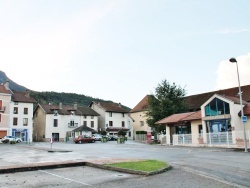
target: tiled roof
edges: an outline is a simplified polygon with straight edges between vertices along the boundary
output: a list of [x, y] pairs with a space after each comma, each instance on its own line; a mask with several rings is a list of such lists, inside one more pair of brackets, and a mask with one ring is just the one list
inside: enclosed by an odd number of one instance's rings
[[150, 97], [153, 97], [150, 95], [146, 95], [134, 108], [130, 111], [131, 113], [136, 112], [143, 111], [147, 110], [148, 106], [148, 101]]
[[98, 113], [89, 107], [87, 106], [81, 106], [76, 108], [78, 109], [78, 110], [82, 112], [83, 115], [90, 116], [100, 116]]
[[195, 112], [192, 114], [180, 120], [185, 121], [200, 120], [201, 120], [201, 110], [198, 110], [200, 111]]
[[11, 91], [6, 89], [4, 85], [0, 85], [0, 93], [11, 94], [13, 93]]
[[[234, 87], [234, 88], [225, 89], [223, 90], [219, 90], [211, 92], [201, 94], [193, 95], [185, 97], [186, 101], [188, 105], [189, 110], [196, 110], [201, 108], [199, 107], [203, 104], [211, 97], [215, 94], [230, 96], [237, 97], [238, 93], [239, 93], [239, 89], [238, 87]], [[242, 99], [247, 102], [250, 102], [250, 85], [244, 85], [246, 86], [241, 86], [242, 94]]]
[[111, 102], [94, 102], [95, 104], [103, 108], [105, 111], [110, 112], [115, 112], [124, 113], [128, 113], [128, 111], [122, 108], [120, 104], [115, 103]]
[[[221, 96], [227, 98], [232, 101], [236, 104], [240, 104], [240, 100], [239, 97], [223, 96]], [[247, 104], [247, 102], [243, 100], [242, 99], [242, 103], [243, 105]]]
[[61, 109], [59, 106], [59, 105], [43, 104], [39, 104], [43, 110], [47, 113], [45, 114], [54, 114], [54, 110], [57, 110], [57, 113], [61, 115], [71, 115], [71, 111], [74, 111], [74, 114], [77, 115], [82, 115], [82, 112], [79, 110], [74, 109], [74, 107], [69, 105], [62, 105]]
[[14, 92], [14, 94], [12, 96], [12, 101], [17, 102], [34, 103], [36, 103], [36, 100], [32, 98], [29, 97], [26, 92]]
[[[250, 116], [250, 103], [246, 104], [243, 108], [243, 111], [244, 115], [249, 116]], [[239, 113], [239, 116], [241, 116], [241, 110]], [[249, 120], [248, 119], [248, 121], [249, 121]]]
[[162, 124], [175, 123], [180, 121], [185, 118], [186, 118], [191, 115], [197, 112], [188, 112], [186, 113], [174, 114], [163, 119], [156, 122], [155, 124]]

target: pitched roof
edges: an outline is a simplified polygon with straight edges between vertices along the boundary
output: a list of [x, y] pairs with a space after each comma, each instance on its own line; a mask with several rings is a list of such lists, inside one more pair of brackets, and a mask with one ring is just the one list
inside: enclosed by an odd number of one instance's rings
[[80, 106], [76, 108], [83, 113], [82, 114], [82, 115], [91, 116], [100, 116], [100, 114], [99, 114], [95, 111], [89, 107], [87, 106]]
[[91, 128], [86, 126], [87, 125], [83, 125], [79, 127], [71, 131], [74, 131], [72, 132], [86, 131], [91, 131], [93, 133], [97, 133], [97, 131], [95, 131], [95, 130]]
[[201, 110], [200, 110], [196, 112], [195, 112], [192, 114], [180, 120], [185, 121], [190, 121], [197, 120], [201, 120]]
[[[244, 115], [250, 116], [250, 103], [248, 103], [243, 107], [243, 111]], [[238, 115], [241, 116], [241, 110]]]
[[14, 92], [12, 96], [12, 101], [17, 102], [33, 103], [36, 103], [36, 100], [30, 97], [29, 96], [27, 93], [28, 92]]
[[77, 115], [82, 115], [82, 112], [79, 110], [74, 109], [74, 107], [69, 105], [62, 105], [60, 109], [59, 105], [45, 104], [39, 104], [39, 105], [46, 113], [47, 114], [54, 114], [54, 110], [57, 110], [57, 113], [61, 115], [71, 115], [71, 112], [74, 111], [74, 114]]
[[143, 111], [147, 110], [148, 106], [148, 101], [151, 96], [152, 98], [152, 95], [146, 95], [134, 108], [130, 111], [131, 113], [136, 112]]
[[7, 90], [4, 85], [1, 84], [0, 87], [0, 93], [11, 94], [12, 94], [11, 90]]
[[155, 124], [162, 124], [175, 123], [180, 121], [185, 118], [186, 118], [191, 115], [197, 112], [188, 112], [186, 113], [174, 114], [167, 117], [163, 119], [156, 122]]
[[124, 113], [128, 113], [128, 111], [122, 108], [120, 104], [115, 103], [111, 102], [94, 102], [94, 101], [92, 102], [99, 106], [103, 108], [105, 111], [110, 112], [115, 112]]
[[[237, 97], [237, 96], [239, 92], [239, 88], [237, 87], [233, 87], [235, 88], [232, 88], [221, 90], [214, 91], [206, 93], [194, 95], [189, 96], [185, 97], [184, 97], [187, 103], [189, 110], [191, 111], [195, 110], [200, 109], [201, 105], [205, 103], [207, 100], [215, 94], [224, 95], [228, 96]], [[242, 99], [245, 101], [250, 102], [250, 85], [244, 85], [246, 86], [241, 86], [242, 95]]]

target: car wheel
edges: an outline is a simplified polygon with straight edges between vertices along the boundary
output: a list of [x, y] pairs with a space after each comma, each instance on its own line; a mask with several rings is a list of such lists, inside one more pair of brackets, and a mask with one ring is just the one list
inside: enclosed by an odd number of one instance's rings
[[81, 141], [77, 142], [80, 144], [83, 142]]
[[17, 143], [20, 143], [22, 141], [18, 140], [17, 139]]
[[96, 140], [92, 140], [92, 143], [96, 142], [94, 141]]

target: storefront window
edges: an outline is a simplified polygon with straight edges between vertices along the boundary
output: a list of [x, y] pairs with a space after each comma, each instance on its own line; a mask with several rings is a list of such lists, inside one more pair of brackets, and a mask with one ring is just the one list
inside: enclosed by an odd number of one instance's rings
[[205, 115], [208, 116], [215, 116], [219, 115], [230, 114], [230, 112], [229, 103], [225, 103], [227, 102], [221, 100], [217, 98], [213, 99], [206, 107], [205, 105]]

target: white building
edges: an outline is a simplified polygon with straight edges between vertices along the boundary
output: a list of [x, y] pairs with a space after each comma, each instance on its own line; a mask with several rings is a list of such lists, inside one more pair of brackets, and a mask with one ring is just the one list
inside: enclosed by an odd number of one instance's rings
[[7, 81], [5, 84], [0, 86], [1, 87], [0, 100], [0, 106], [2, 110], [0, 112], [1, 116], [0, 121], [0, 131], [1, 137], [5, 136], [5, 135], [18, 137], [22, 139], [22, 141], [27, 142], [32, 142], [33, 124], [33, 106], [36, 101], [32, 98], [30, 98], [29, 93], [30, 92], [12, 92], [9, 88], [9, 84]]
[[128, 111], [121, 107], [121, 104], [119, 104], [111, 102], [92, 102], [90, 105], [91, 108], [97, 112], [100, 116], [98, 121], [98, 125], [99, 131], [107, 131], [109, 135], [117, 135], [118, 131], [121, 130], [127, 131], [127, 137], [130, 139], [134, 138], [133, 137], [133, 121], [131, 117], [129, 115], [129, 111]]
[[48, 104], [46, 105], [42, 104], [38, 104], [38, 105], [34, 112], [34, 130], [33, 132], [34, 136], [34, 140], [39, 141], [49, 141], [51, 137], [56, 141], [64, 141], [68, 139], [72, 139], [75, 135], [73, 130], [82, 125], [87, 126], [96, 131], [98, 127], [98, 116], [100, 115], [88, 107], [77, 107], [77, 103], [72, 106], [60, 104], [56, 105]]

